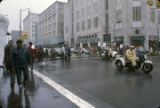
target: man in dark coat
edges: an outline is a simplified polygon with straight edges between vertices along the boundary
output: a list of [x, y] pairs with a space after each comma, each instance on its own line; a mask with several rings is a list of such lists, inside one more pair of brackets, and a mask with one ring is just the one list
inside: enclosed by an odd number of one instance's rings
[[28, 67], [29, 65], [32, 69], [32, 63], [31, 56], [27, 48], [26, 47], [22, 47], [22, 40], [17, 40], [17, 47], [13, 49], [11, 55], [11, 59], [12, 71], [15, 72], [16, 72], [17, 80], [20, 92], [22, 89], [21, 75], [23, 70], [24, 78], [24, 88], [25, 86], [25, 85], [28, 80], [29, 75], [27, 74], [29, 74]]
[[14, 88], [15, 80], [15, 72], [12, 72], [11, 61], [11, 53], [14, 48], [13, 45], [14, 43], [11, 39], [8, 44], [5, 46], [4, 55], [4, 62], [7, 72], [11, 73], [10, 74], [10, 80], [11, 78], [10, 82], [11, 80], [10, 84], [11, 88]]
[[11, 55], [11, 51], [13, 48], [13, 43], [14, 43], [11, 39], [5, 47], [4, 54], [4, 63], [6, 67], [7, 71], [11, 71], [11, 61], [10, 57]]

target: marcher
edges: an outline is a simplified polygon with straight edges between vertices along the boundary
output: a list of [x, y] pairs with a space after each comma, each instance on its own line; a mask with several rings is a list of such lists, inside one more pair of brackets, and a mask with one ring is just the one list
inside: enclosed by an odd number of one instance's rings
[[68, 47], [68, 59], [70, 62], [71, 52], [70, 47]]
[[39, 50], [38, 51], [38, 57], [40, 65], [44, 65], [43, 64], [44, 52], [42, 47], [40, 46]]
[[23, 70], [24, 77], [24, 81], [23, 83], [25, 88], [25, 86], [28, 80], [29, 75], [27, 74], [29, 74], [28, 67], [30, 66], [31, 69], [32, 67], [32, 63], [31, 56], [28, 49], [24, 47], [22, 47], [22, 42], [23, 44], [22, 40], [17, 40], [17, 47], [15, 48], [14, 49], [11, 54], [11, 58], [12, 70], [14, 72], [16, 72], [17, 80], [20, 92], [22, 89], [21, 75]]
[[32, 63], [32, 67], [31, 71], [33, 71], [34, 60], [36, 55], [36, 53], [34, 49], [31, 47], [33, 46], [32, 42], [29, 42], [28, 50], [29, 50], [31, 57]]
[[133, 67], [137, 66], [136, 65], [136, 54], [133, 46], [130, 46], [130, 49], [127, 50], [126, 55], [127, 59], [130, 61], [131, 61]]
[[61, 50], [61, 60], [64, 61], [65, 57], [65, 47], [63, 46]]
[[11, 61], [11, 53], [14, 47], [13, 46], [14, 43], [11, 39], [8, 44], [9, 45], [6, 45], [4, 52], [4, 62], [7, 72], [11, 73], [10, 74], [10, 80], [11, 78], [10, 84], [11, 88], [14, 88], [15, 80], [15, 72], [12, 72]]
[[105, 55], [105, 59], [108, 60], [108, 48], [104, 48]]
[[65, 55], [64, 53], [65, 57], [64, 59], [67, 61], [68, 59], [68, 46], [65, 46]]
[[7, 71], [11, 71], [11, 63], [10, 59], [11, 51], [13, 47], [14, 42], [11, 40], [10, 40], [8, 44], [5, 46], [4, 55], [4, 63]]

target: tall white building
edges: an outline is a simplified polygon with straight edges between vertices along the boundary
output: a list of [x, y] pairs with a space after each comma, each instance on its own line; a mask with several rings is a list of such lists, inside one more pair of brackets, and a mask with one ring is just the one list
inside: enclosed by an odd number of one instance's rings
[[34, 42], [33, 43], [34, 45], [38, 45], [38, 28], [39, 18], [39, 14], [34, 13], [30, 13], [28, 16], [27, 15], [23, 21], [24, 30], [29, 32], [29, 37], [28, 41]]
[[[64, 35], [66, 40], [64, 41], [68, 41], [69, 44], [74, 43], [70, 40], [74, 40], [74, 41], [79, 48], [81, 42], [82, 43], [84, 47], [88, 47], [96, 45], [97, 47], [98, 43], [98, 42], [102, 42], [103, 38], [104, 33], [105, 35], [106, 21], [106, 16], [105, 12], [106, 8], [105, 4], [105, 0], [69, 0], [65, 7], [64, 21]], [[72, 39], [73, 38], [75, 39]]]
[[117, 37], [122, 37], [123, 39], [124, 45], [133, 45], [137, 47], [141, 46], [146, 48], [147, 50], [149, 47], [149, 40], [158, 39], [158, 17], [157, 9], [154, 8], [156, 7], [150, 7], [146, 4], [146, 0], [113, 0], [110, 5], [111, 7], [115, 7], [112, 13], [114, 13], [112, 19], [114, 19], [116, 23], [115, 30], [115, 39], [116, 41]]
[[54, 3], [40, 14], [39, 31], [39, 39], [40, 45], [45, 45], [49, 46], [52, 45], [56, 45], [64, 42], [63, 28], [64, 24], [64, 4], [66, 3], [57, 1]]
[[[73, 24], [74, 28], [72, 32], [74, 37], [77, 44], [82, 43], [83, 43], [83, 46], [90, 46], [97, 45], [99, 42], [101, 46], [103, 42], [104, 43], [116, 43], [117, 45], [121, 44], [128, 45], [133, 45], [137, 47], [145, 47], [147, 50], [149, 47], [149, 40], [158, 39], [158, 33], [157, 29], [158, 23], [158, 18], [157, 9], [154, 8], [156, 7], [150, 7], [146, 4], [146, 0], [82, 0], [72, 0], [73, 4], [73, 10], [69, 9], [69, 3], [71, 3], [72, 2], [68, 2], [67, 6], [65, 6], [65, 15], [64, 30], [65, 39], [68, 39], [71, 33], [72, 24], [70, 23], [72, 18], [70, 14], [73, 13]], [[69, 11], [74, 11], [72, 12], [67, 12]]]
[[68, 3], [65, 4], [64, 9], [64, 39], [66, 44], [68, 44], [68, 45], [73, 47], [75, 42], [74, 41], [74, 27], [73, 22], [74, 24], [73, 15], [74, 15], [73, 11], [73, 7], [74, 3], [73, 5], [73, 0], [68, 0]]

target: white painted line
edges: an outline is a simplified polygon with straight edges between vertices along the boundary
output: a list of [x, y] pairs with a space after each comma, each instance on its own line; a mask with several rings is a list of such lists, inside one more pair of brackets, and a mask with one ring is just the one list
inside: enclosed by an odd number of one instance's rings
[[74, 94], [60, 85], [58, 84], [54, 81], [44, 75], [39, 72], [35, 70], [34, 71], [33, 70], [34, 74], [41, 78], [43, 80], [53, 88], [55, 89], [60, 93], [67, 98], [76, 105], [81, 108], [97, 108], [95, 107], [79, 97]]

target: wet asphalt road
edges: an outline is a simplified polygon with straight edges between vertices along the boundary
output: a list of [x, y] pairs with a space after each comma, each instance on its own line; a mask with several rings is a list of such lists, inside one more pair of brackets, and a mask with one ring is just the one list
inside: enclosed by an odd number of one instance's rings
[[[154, 62], [154, 68], [152, 74], [145, 74], [139, 70], [134, 72], [129, 70], [125, 69], [121, 72], [116, 71], [114, 61], [106, 62], [102, 62], [100, 58], [91, 58], [87, 59], [85, 58], [73, 59], [69, 62], [61, 62], [60, 60], [54, 61], [49, 61], [45, 62], [44, 68], [39, 68], [39, 64], [36, 64], [35, 69], [39, 71], [43, 74], [47, 76], [55, 81], [81, 98], [87, 101], [93, 105], [97, 108], [158, 108], [158, 105], [160, 105], [160, 83], [159, 85], [160, 79], [160, 57], [149, 58]], [[2, 103], [2, 108], [79, 108], [72, 103], [58, 92], [52, 88], [43, 81], [33, 74], [30, 74], [30, 81], [28, 86], [26, 92], [19, 93], [16, 84], [14, 90], [10, 88], [10, 82], [8, 74], [4, 72], [0, 68], [0, 106]]]
[[0, 108], [78, 108], [77, 106], [72, 103], [58, 92], [45, 83], [40, 79], [33, 74], [30, 73], [30, 77], [29, 82], [27, 86], [26, 90], [23, 89], [22, 93], [20, 93], [16, 83], [13, 89], [10, 86], [10, 78], [8, 73], [2, 71], [2, 69], [0, 69]]
[[[80, 91], [82, 93], [77, 95], [87, 99], [92, 103], [96, 104], [100, 108], [109, 108], [108, 104], [113, 107], [118, 108], [157, 108], [158, 105], [160, 105], [160, 83], [159, 85], [160, 79], [160, 57], [152, 57], [154, 58], [149, 58], [153, 61], [154, 65], [154, 68], [151, 74], [144, 74], [142, 71], [138, 70], [134, 72], [129, 70], [125, 69], [121, 72], [118, 72], [115, 68], [114, 61], [108, 62], [102, 62], [100, 58], [80, 59], [74, 59], [69, 62], [54, 61], [52, 62], [46, 62], [45, 66], [43, 69], [39, 69], [40, 72], [54, 80], [55, 77], [67, 84]], [[83, 93], [84, 97], [82, 95]]]

